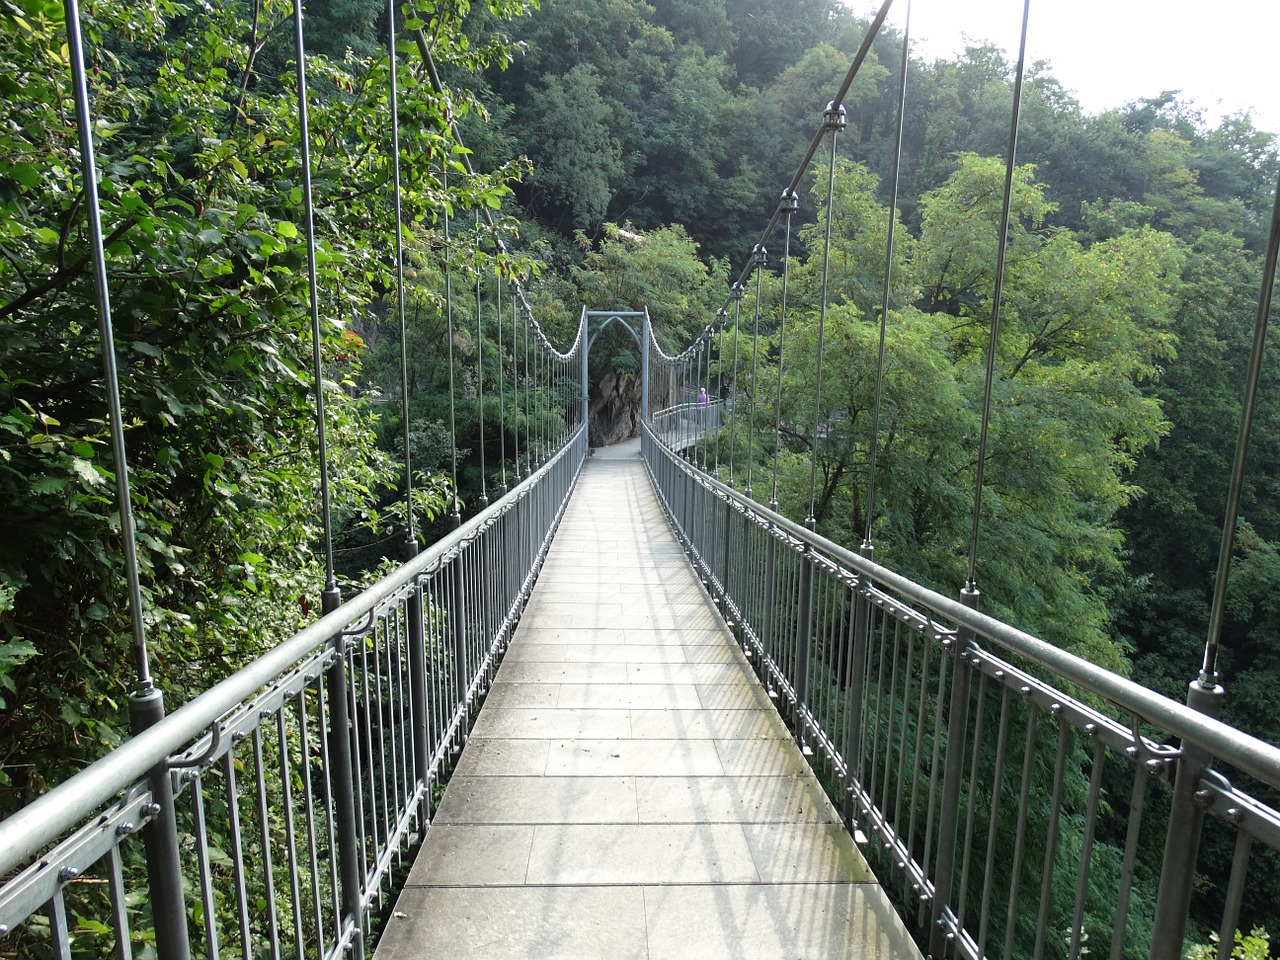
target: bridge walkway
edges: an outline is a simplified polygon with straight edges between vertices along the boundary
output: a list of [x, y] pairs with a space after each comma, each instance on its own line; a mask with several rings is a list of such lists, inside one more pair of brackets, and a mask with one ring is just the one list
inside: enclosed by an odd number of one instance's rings
[[525, 613], [375, 955], [375, 960], [496, 958], [634, 960], [669, 958], [916, 958], [920, 957], [689, 565], [650, 488], [635, 442], [597, 452], [584, 470]]

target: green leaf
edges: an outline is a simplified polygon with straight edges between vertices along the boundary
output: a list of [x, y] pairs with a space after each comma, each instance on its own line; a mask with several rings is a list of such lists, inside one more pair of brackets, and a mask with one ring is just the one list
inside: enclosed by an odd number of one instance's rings
[[86, 487], [95, 487], [105, 484], [105, 480], [91, 462], [75, 456], [72, 460], [72, 471], [78, 476]]
[[44, 476], [38, 478], [32, 482], [31, 487], [32, 492], [36, 494], [47, 494], [60, 492], [66, 488], [68, 481], [64, 477]]
[[163, 358], [163, 353], [160, 347], [145, 341], [133, 341], [131, 345], [133, 350], [139, 353], [158, 359]]

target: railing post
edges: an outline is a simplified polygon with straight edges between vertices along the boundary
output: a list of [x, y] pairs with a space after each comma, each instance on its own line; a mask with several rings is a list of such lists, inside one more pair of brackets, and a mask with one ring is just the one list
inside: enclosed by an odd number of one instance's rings
[[[422, 794], [419, 804], [419, 821], [424, 832], [429, 822], [431, 786], [430, 781], [429, 714], [427, 702], [428, 678], [426, 654], [425, 622], [421, 582], [416, 582], [407, 604], [409, 644], [409, 669], [412, 698], [413, 763], [415, 780], [419, 783]], [[419, 546], [415, 538], [406, 541], [406, 557], [411, 561], [419, 553]]]
[[[166, 763], [162, 762], [151, 770], [149, 779], [155, 815], [143, 830], [143, 835], [151, 904], [156, 938], [156, 953], [160, 960], [188, 960], [190, 953], [178, 842], [175, 805], [171, 776]], [[150, 687], [129, 697], [131, 728], [135, 737], [164, 718], [163, 695], [156, 687]]]
[[798, 606], [797, 610], [798, 626], [796, 661], [796, 672], [794, 682], [796, 734], [797, 742], [802, 751], [808, 752], [805, 733], [807, 710], [809, 672], [814, 617], [813, 599], [815, 572], [815, 556], [811, 545], [806, 543], [802, 557], [803, 566], [800, 578]]
[[[363, 957], [363, 932], [360, 911], [361, 898], [358, 829], [356, 814], [351, 720], [348, 702], [345, 638], [340, 635], [334, 638], [334, 660], [326, 671], [326, 688], [329, 705], [329, 728], [327, 735], [333, 774], [333, 796], [338, 860], [341, 910], [344, 919], [349, 917], [353, 926], [352, 956]], [[338, 607], [340, 599], [335, 591], [326, 590], [322, 594], [322, 612], [327, 614]]]
[[[581, 421], [588, 434], [588, 446], [589, 444], [589, 371], [588, 366], [590, 341], [589, 332], [589, 319], [584, 306], [582, 322], [581, 357], [581, 392], [580, 411]], [[643, 359], [648, 359], [646, 353]], [[647, 390], [647, 381], [645, 386]]]
[[[776, 593], [778, 536], [776, 527], [771, 523], [769, 527], [766, 551], [764, 609], [763, 626], [761, 639], [762, 661], [777, 668], [774, 650]], [[767, 692], [773, 692], [772, 674], [766, 671], [763, 674]]]
[[732, 555], [731, 550], [732, 536], [733, 500], [726, 496], [723, 500], [725, 519], [725, 527], [722, 552], [723, 562], [722, 588], [725, 596], [725, 617], [727, 622], [731, 603]]
[[[1184, 741], [1175, 779], [1153, 925], [1150, 960], [1180, 960], [1199, 850], [1205, 810], [1194, 797], [1201, 777], [1212, 761], [1212, 756], [1202, 747]], [[1187, 705], [1213, 718], [1219, 717], [1224, 690], [1220, 684], [1208, 685], [1198, 678], [1188, 686]]]
[[[943, 657], [949, 653], [953, 660], [952, 680], [947, 729], [946, 758], [944, 766], [937, 852], [934, 873], [934, 890], [931, 913], [929, 954], [933, 957], [942, 957], [947, 940], [941, 913], [950, 901], [955, 864], [960, 803], [968, 729], [967, 723], [971, 670], [967, 655], [975, 645], [973, 632], [961, 629], [953, 639], [948, 650], [944, 649]], [[980, 593], [971, 581], [961, 592], [962, 603], [977, 610]]]
[[644, 322], [641, 324], [640, 343], [640, 421], [647, 425], [649, 421], [649, 340], [653, 334], [649, 327], [649, 307], [644, 307]]
[[466, 547], [460, 546], [454, 559], [451, 573], [453, 594], [453, 602], [451, 631], [455, 686], [455, 693], [459, 722], [455, 736], [457, 749], [461, 750], [467, 740], [467, 717], [468, 707], [467, 698], [469, 687], [466, 663], [466, 616], [464, 562]]
[[[850, 831], [854, 828], [855, 808], [853, 793], [860, 777], [862, 724], [866, 662], [872, 621], [870, 596], [862, 588], [869, 590], [872, 585], [869, 576], [860, 574], [855, 585], [853, 631], [851, 641], [849, 672], [847, 679], [848, 697], [846, 705], [844, 740], [845, 747], [846, 773], [843, 816]], [[869, 561], [874, 560], [874, 547], [868, 542], [864, 542], [859, 549], [860, 556]]]

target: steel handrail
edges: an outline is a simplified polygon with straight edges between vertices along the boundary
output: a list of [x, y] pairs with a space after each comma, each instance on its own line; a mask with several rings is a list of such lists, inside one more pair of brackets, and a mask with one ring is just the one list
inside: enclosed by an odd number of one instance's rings
[[562, 459], [580, 447], [576, 442], [584, 428], [581, 424], [558, 453], [512, 490], [391, 574], [179, 708], [151, 728], [135, 736], [0, 823], [0, 875], [6, 875], [37, 857], [43, 850], [145, 776], [156, 766], [202, 735], [223, 716], [292, 668], [297, 662], [341, 636], [345, 628], [373, 611], [378, 605], [444, 561], [494, 518], [501, 516], [527, 495]]
[[[672, 460], [689, 476], [747, 512], [757, 515], [780, 530], [906, 598], [941, 615], [955, 625], [992, 640], [1026, 660], [1183, 739], [1192, 741], [1208, 749], [1215, 757], [1271, 785], [1280, 787], [1280, 747], [1267, 743], [1045, 641], [917, 583], [811, 531], [710, 476], [673, 453]], [[647, 423], [642, 427], [657, 443], [663, 442]]]

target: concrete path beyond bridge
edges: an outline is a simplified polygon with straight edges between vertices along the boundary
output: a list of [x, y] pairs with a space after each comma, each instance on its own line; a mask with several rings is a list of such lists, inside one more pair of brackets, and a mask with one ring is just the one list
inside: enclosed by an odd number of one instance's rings
[[583, 472], [524, 615], [376, 953], [375, 960], [599, 958], [603, 960], [739, 960], [913, 958], [920, 956], [773, 708], [670, 531], [632, 442], [596, 453]]

